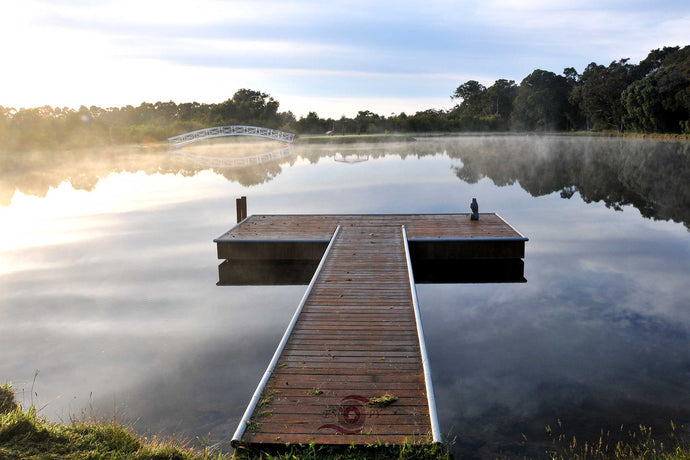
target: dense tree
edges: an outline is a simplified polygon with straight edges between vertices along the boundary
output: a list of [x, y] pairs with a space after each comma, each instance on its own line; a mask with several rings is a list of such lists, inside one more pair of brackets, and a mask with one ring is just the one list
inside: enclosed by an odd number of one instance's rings
[[571, 97], [571, 101], [578, 106], [585, 118], [588, 129], [601, 130], [615, 129], [619, 131], [623, 131], [623, 118], [624, 110], [621, 98], [622, 93], [633, 80], [637, 74], [637, 67], [628, 63], [629, 58], [613, 62], [607, 67], [591, 62], [580, 77]]
[[232, 101], [236, 108], [237, 119], [241, 120], [270, 121], [275, 119], [279, 105], [279, 102], [266, 93], [248, 89], [239, 89], [233, 96]]
[[679, 45], [675, 47], [666, 47], [659, 49], [652, 50], [645, 59], [640, 62], [636, 70], [636, 79], [642, 78], [657, 70], [661, 69], [664, 64], [664, 61], [671, 55], [675, 55], [680, 49]]
[[448, 113], [448, 117], [453, 121], [449, 126], [455, 125], [458, 129], [466, 131], [505, 130], [509, 129], [509, 122], [513, 107], [513, 102], [517, 94], [518, 88], [512, 80], [499, 79], [488, 89], [475, 80], [471, 80], [459, 86], [452, 95], [451, 99], [462, 99], [461, 103], [457, 105]]
[[458, 107], [459, 113], [472, 116], [480, 116], [482, 113], [485, 96], [486, 87], [477, 81], [475, 80], [470, 80], [456, 88], [452, 96], [455, 99], [461, 99], [461, 102]]
[[622, 95], [622, 102], [625, 110], [624, 119], [626, 127], [635, 131], [648, 132], [681, 132], [690, 133], [690, 45], [681, 49], [677, 47], [652, 51], [644, 62], [653, 60], [653, 65], [648, 66], [651, 70], [641, 79], [634, 82], [625, 89]]
[[509, 121], [512, 112], [514, 101], [518, 94], [518, 87], [513, 80], [499, 79], [490, 87], [486, 90], [486, 94], [484, 100], [484, 109], [481, 114], [485, 116], [498, 115], [502, 120]]
[[565, 77], [543, 70], [536, 70], [520, 82], [517, 96], [514, 101], [512, 116], [513, 125], [520, 130], [550, 131], [566, 129], [567, 125], [566, 113], [569, 109], [569, 98], [571, 86]]
[[326, 120], [321, 119], [316, 112], [309, 112], [306, 117], [301, 117], [297, 122], [297, 126], [298, 130], [302, 133], [315, 134], [322, 134], [326, 132], [330, 129], [328, 125]]
[[381, 123], [385, 118], [368, 110], [363, 111], [359, 111], [357, 115], [354, 120], [355, 124], [356, 134], [374, 134], [380, 132], [380, 127]]

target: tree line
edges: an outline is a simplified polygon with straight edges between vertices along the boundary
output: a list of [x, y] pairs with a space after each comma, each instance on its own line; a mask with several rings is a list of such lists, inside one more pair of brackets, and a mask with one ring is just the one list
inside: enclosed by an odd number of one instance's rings
[[11, 151], [58, 147], [73, 147], [161, 141], [175, 135], [211, 126], [239, 124], [257, 125], [302, 134], [372, 134], [394, 132], [561, 131], [607, 131], [649, 133], [675, 133], [690, 134], [690, 46], [654, 49], [639, 64], [631, 64], [627, 58], [612, 62], [607, 66], [591, 62], [580, 75], [573, 67], [565, 68], [561, 76], [538, 68], [517, 84], [512, 80], [500, 79], [488, 88], [474, 79], [460, 84], [450, 96], [456, 105], [448, 110], [430, 109], [409, 115], [402, 113], [386, 117], [367, 110], [359, 111], [354, 118], [323, 119], [314, 111], [298, 119], [291, 111], [279, 112], [279, 102], [264, 92], [242, 88], [224, 102], [208, 104], [195, 102], [181, 103], [169, 102], [143, 103], [137, 107], [130, 106], [105, 108], [80, 106], [79, 110], [46, 106], [19, 110], [0, 106], [0, 151]]

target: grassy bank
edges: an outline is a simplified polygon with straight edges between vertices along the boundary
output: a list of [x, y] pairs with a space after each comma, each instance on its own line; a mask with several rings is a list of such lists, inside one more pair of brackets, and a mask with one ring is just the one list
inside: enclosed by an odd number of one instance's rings
[[552, 447], [548, 452], [549, 457], [554, 460], [627, 460], [631, 459], [640, 460], [690, 460], [690, 445], [683, 427], [670, 422], [671, 428], [670, 433], [660, 438], [653, 435], [652, 429], [641, 425], [632, 430], [626, 430], [621, 426], [618, 432], [602, 431], [598, 439], [590, 442], [583, 442], [575, 437], [555, 433], [550, 426], [546, 427], [547, 433], [552, 439]]
[[466, 132], [414, 132], [362, 135], [300, 135], [295, 139], [295, 144], [343, 144], [368, 143], [413, 142], [417, 138], [434, 138], [441, 137], [445, 138], [462, 137], [490, 137], [531, 136], [562, 136], [585, 137], [613, 137], [639, 139], [649, 139], [667, 141], [690, 141], [690, 134], [646, 133], [607, 131], [596, 132], [592, 131], [564, 131], [542, 132], [526, 132], [508, 131], [492, 132], [488, 131], [476, 132]]
[[445, 445], [438, 444], [434, 445], [413, 445], [393, 446], [383, 445], [331, 447], [312, 445], [301, 445], [285, 446], [270, 450], [261, 450], [238, 447], [233, 458], [238, 460], [253, 459], [280, 460], [305, 460], [309, 459], [330, 460], [452, 460], [452, 456]]
[[25, 460], [59, 460], [105, 459], [162, 460], [166, 459], [183, 460], [257, 459], [294, 460], [309, 459], [344, 460], [367, 459], [375, 460], [412, 459], [427, 460], [452, 458], [444, 445], [414, 445], [396, 446], [378, 445], [337, 448], [309, 445], [293, 445], [279, 446], [270, 451], [239, 447], [233, 455], [205, 450], [194, 449], [182, 442], [157, 438], [148, 439], [135, 434], [132, 428], [114, 420], [107, 421], [89, 420], [72, 420], [69, 424], [51, 422], [37, 414], [33, 407], [26, 411], [16, 402], [12, 388], [8, 384], [0, 385], [0, 459]]
[[[75, 460], [90, 459], [117, 460], [121, 459], [146, 460], [210, 460], [249, 459], [284, 460], [357, 460], [361, 459], [378, 460], [449, 460], [453, 458], [447, 445], [414, 445], [392, 446], [381, 444], [365, 446], [345, 446], [338, 448], [310, 445], [294, 445], [276, 446], [272, 449], [261, 449], [239, 446], [233, 455], [202, 449], [194, 449], [182, 442], [154, 437], [150, 439], [139, 436], [131, 428], [116, 421], [74, 420], [68, 423], [53, 423], [38, 415], [33, 407], [25, 411], [16, 401], [11, 387], [6, 384], [0, 386], [0, 459], [25, 460]], [[602, 433], [598, 442], [582, 443], [574, 437], [556, 433], [546, 426], [547, 432], [553, 441], [551, 448], [545, 447], [543, 456], [551, 459], [566, 460], [612, 459], [619, 460], [690, 460], [690, 445], [682, 437], [687, 434], [683, 428], [672, 424], [672, 433], [662, 441], [652, 435], [651, 429], [641, 426], [636, 431], [616, 433]]]
[[148, 439], [136, 435], [131, 428], [123, 425], [116, 421], [72, 421], [68, 424], [53, 423], [38, 415], [33, 407], [26, 411], [16, 403], [11, 387], [6, 384], [0, 387], [0, 459], [34, 460], [43, 459], [122, 459], [145, 460], [171, 459], [180, 460], [213, 460], [230, 459], [228, 455], [195, 450], [177, 442], [158, 438]]

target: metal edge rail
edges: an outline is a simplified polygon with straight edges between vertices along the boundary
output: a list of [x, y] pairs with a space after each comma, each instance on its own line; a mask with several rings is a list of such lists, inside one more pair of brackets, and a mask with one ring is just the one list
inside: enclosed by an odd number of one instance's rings
[[329, 243], [330, 239], [238, 239], [223, 239], [222, 237], [213, 240], [213, 242], [220, 243]]
[[[355, 213], [320, 213], [290, 214], [286, 213], [268, 214], [260, 214], [260, 216], [267, 217], [373, 217], [394, 217], [398, 216], [403, 217], [416, 216], [420, 216], [424, 217], [429, 216], [470, 216], [472, 213], [442, 212], [436, 213]], [[500, 217], [497, 213], [488, 212], [486, 213], [479, 213], [480, 215], [489, 216], [494, 215]], [[500, 219], [507, 224], [503, 218]]]
[[500, 219], [521, 237], [524, 238], [524, 241], [528, 241], [530, 240], [526, 237], [514, 227], [506, 220], [503, 217], [497, 213], [494, 214]]
[[421, 317], [415, 283], [405, 225], [401, 226], [407, 269], [410, 283], [410, 287], [413, 306], [414, 311], [421, 356], [429, 409], [430, 422], [432, 431], [432, 439], [434, 443], [441, 443], [442, 441], [432, 381], [429, 361], [426, 349]]
[[476, 238], [411, 238], [407, 241], [415, 243], [447, 242], [523, 242], [530, 241], [525, 237], [480, 237]]
[[248, 424], [249, 420], [272, 373], [302, 311], [330, 252], [334, 242], [340, 230], [340, 226], [338, 226], [335, 231], [325, 252], [313, 276], [311, 281], [300, 302], [267, 368], [253, 395], [248, 406], [243, 415], [231, 441], [231, 446], [236, 447], [241, 443], [241, 439]]

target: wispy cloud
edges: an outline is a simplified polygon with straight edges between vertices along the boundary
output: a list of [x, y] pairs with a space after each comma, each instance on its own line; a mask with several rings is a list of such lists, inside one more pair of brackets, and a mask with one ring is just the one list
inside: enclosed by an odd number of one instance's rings
[[[634, 0], [629, 2], [588, 0], [564, 7], [561, 1], [477, 0], [381, 1], [351, 0], [335, 4], [305, 0], [289, 2], [267, 1], [202, 0], [192, 3], [175, 0], [109, 0], [98, 2], [82, 0], [27, 0], [6, 6], [0, 24], [6, 72], [0, 76], [0, 84], [13, 90], [2, 95], [1, 105], [27, 106], [32, 105], [127, 104], [155, 100], [222, 100], [243, 86], [313, 100], [370, 98], [378, 100], [415, 100], [426, 97], [430, 106], [446, 99], [456, 86], [470, 78], [489, 84], [499, 78], [520, 80], [537, 67], [558, 72], [567, 66], [583, 69], [591, 60], [606, 63], [626, 56], [639, 61], [651, 48], [687, 43], [690, 26], [690, 6], [677, 0], [652, 8], [645, 2]], [[312, 108], [326, 115], [340, 116], [325, 103]]]

